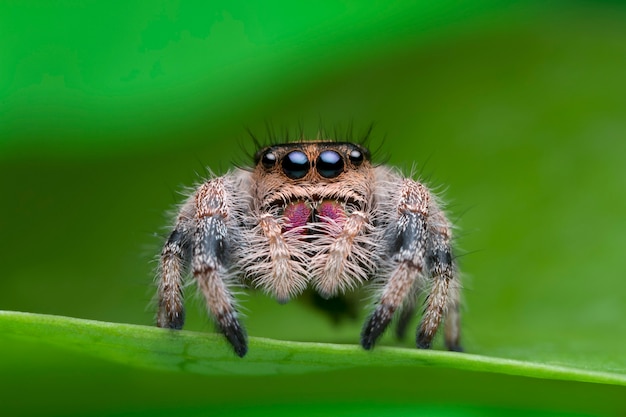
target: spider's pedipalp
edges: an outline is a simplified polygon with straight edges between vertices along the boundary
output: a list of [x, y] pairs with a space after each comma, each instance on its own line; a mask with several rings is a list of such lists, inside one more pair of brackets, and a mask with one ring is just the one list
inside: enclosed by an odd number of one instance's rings
[[252, 282], [254, 286], [258, 287], [271, 294], [281, 303], [286, 303], [290, 299], [304, 291], [308, 283], [308, 278], [303, 263], [306, 256], [302, 250], [294, 243], [300, 241], [299, 227], [283, 233], [281, 222], [271, 215], [264, 214], [259, 217], [257, 226], [253, 229], [253, 233], [247, 234], [248, 241], [244, 243], [249, 250], [243, 254], [240, 263], [247, 276], [253, 277]]
[[366, 233], [370, 227], [367, 214], [361, 211], [354, 211], [350, 216], [339, 221], [326, 217], [321, 218], [322, 222], [319, 228], [322, 232], [322, 241], [319, 247], [324, 248], [313, 257], [310, 270], [311, 276], [315, 277], [313, 283], [314, 287], [323, 298], [330, 298], [356, 288], [368, 279], [374, 267], [371, 254], [367, 252], [372, 245]]

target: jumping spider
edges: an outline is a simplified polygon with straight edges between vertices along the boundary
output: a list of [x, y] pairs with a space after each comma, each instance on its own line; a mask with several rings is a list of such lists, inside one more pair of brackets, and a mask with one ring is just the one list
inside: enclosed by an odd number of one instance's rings
[[398, 310], [398, 334], [402, 334], [414, 312], [421, 291], [427, 293], [416, 341], [418, 347], [428, 349], [445, 315], [445, 343], [448, 349], [460, 352], [459, 303], [458, 274], [451, 248], [451, 226], [432, 193], [422, 184], [387, 166], [372, 164], [369, 151], [361, 144], [335, 141], [301, 141], [267, 146], [257, 151], [253, 169], [236, 168], [221, 176], [212, 178], [200, 185], [181, 207], [174, 227], [161, 252], [158, 288], [158, 327], [182, 329], [184, 321], [182, 286], [185, 270], [189, 267], [205, 299], [209, 312], [238, 355], [242, 357], [247, 353], [246, 333], [239, 320], [232, 289], [245, 284], [260, 288], [283, 304], [309, 287], [325, 298], [339, 296], [370, 281], [375, 281], [375, 309], [366, 321], [361, 334], [361, 346], [371, 350]]

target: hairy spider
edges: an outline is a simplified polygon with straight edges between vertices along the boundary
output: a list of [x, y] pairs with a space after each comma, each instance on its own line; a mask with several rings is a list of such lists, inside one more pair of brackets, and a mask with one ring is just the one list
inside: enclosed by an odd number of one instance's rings
[[417, 330], [416, 347], [428, 349], [445, 315], [445, 343], [448, 349], [460, 352], [459, 291], [458, 273], [451, 247], [451, 226], [435, 197], [424, 185], [387, 166], [372, 164], [369, 151], [361, 144], [334, 141], [300, 141], [264, 147], [256, 152], [254, 168], [248, 169], [236, 168], [221, 176], [211, 178], [199, 186], [180, 208], [175, 225], [161, 252], [158, 288], [159, 307], [157, 325], [164, 328], [182, 329], [184, 320], [182, 287], [186, 269], [190, 268], [211, 315], [238, 355], [242, 357], [247, 353], [246, 333], [239, 320], [233, 288], [243, 285], [257, 286], [283, 303], [311, 288], [324, 298], [339, 296], [368, 282], [374, 282], [375, 306], [361, 332], [361, 346], [370, 350], [398, 311], [398, 334], [402, 335], [415, 310], [421, 292], [426, 293], [421, 322]]

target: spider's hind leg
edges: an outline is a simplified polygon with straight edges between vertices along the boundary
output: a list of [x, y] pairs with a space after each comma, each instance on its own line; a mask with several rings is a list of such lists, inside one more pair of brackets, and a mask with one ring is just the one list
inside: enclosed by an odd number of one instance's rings
[[182, 329], [185, 318], [185, 313], [183, 303], [183, 295], [182, 291], [185, 266], [188, 256], [188, 241], [184, 229], [184, 225], [180, 220], [176, 228], [170, 235], [164, 246], [160, 257], [158, 291], [157, 290], [158, 303], [157, 326], [163, 328]]
[[[361, 344], [366, 349], [371, 349], [378, 338], [383, 333], [398, 310], [403, 308], [398, 324], [397, 335], [402, 337], [414, 310], [419, 289], [428, 288], [422, 319], [418, 329], [416, 341], [417, 347], [426, 349], [430, 348], [444, 316], [448, 314], [445, 335], [446, 346], [451, 350], [461, 350], [458, 319], [459, 289], [457, 273], [451, 247], [451, 226], [434, 198], [425, 186], [415, 181], [404, 178], [392, 194], [400, 196], [393, 205], [385, 206], [386, 211], [399, 213], [398, 218], [391, 218], [389, 222], [387, 244], [390, 248], [391, 266], [384, 280], [384, 284], [375, 310], [364, 326], [361, 337]], [[393, 180], [385, 184], [394, 184]]]
[[197, 192], [189, 198], [180, 210], [175, 228], [165, 244], [161, 254], [158, 289], [159, 309], [157, 319], [157, 326], [166, 328], [180, 329], [184, 326], [183, 287], [183, 279], [186, 267], [190, 266], [195, 280], [205, 299], [209, 312], [238, 355], [242, 358], [247, 352], [246, 332], [238, 321], [234, 298], [229, 288], [231, 275], [230, 266], [230, 251], [233, 245], [233, 232], [227, 223], [227, 217], [233, 218], [232, 210], [229, 206], [224, 177], [218, 177], [208, 181], [198, 188]]

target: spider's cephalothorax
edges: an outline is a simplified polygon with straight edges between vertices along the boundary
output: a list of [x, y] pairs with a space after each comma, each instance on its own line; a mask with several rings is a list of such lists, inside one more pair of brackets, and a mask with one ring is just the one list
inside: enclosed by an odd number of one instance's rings
[[331, 141], [302, 141], [271, 146], [258, 150], [253, 170], [235, 169], [222, 176], [212, 178], [198, 187], [180, 209], [175, 226], [163, 248], [160, 262], [158, 327], [181, 329], [184, 317], [182, 289], [187, 264], [205, 298], [210, 313], [239, 356], [245, 355], [247, 348], [245, 332], [239, 321], [233, 291], [234, 287], [247, 284], [261, 288], [282, 303], [310, 288], [327, 298], [343, 294], [370, 281], [374, 282], [376, 306], [363, 328], [360, 344], [369, 350], [387, 327], [395, 313], [399, 311], [398, 334], [402, 335], [414, 311], [421, 292], [427, 292], [422, 318], [417, 334], [417, 347], [428, 349], [445, 315], [445, 343], [450, 350], [461, 350], [459, 339], [459, 290], [458, 275], [451, 249], [451, 226], [430, 191], [422, 184], [389, 167], [372, 165], [369, 151], [360, 144]]

